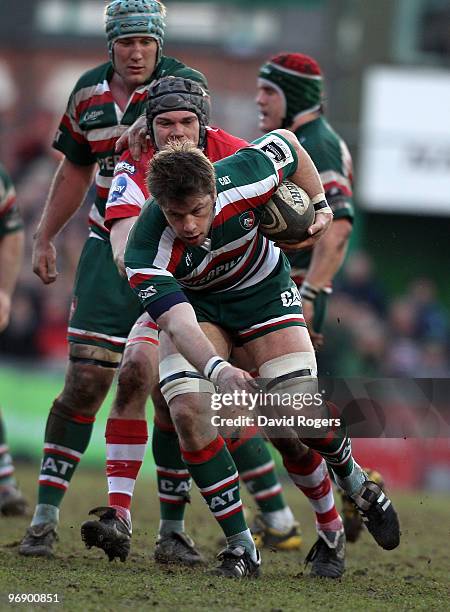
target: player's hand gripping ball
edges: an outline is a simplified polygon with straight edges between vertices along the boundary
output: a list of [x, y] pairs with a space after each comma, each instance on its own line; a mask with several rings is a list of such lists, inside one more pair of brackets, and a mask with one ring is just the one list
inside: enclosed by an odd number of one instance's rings
[[259, 231], [268, 238], [276, 242], [300, 242], [309, 237], [307, 230], [313, 224], [315, 216], [314, 208], [307, 193], [295, 184], [287, 180], [282, 182], [280, 186], [269, 201], [265, 205], [259, 226]]

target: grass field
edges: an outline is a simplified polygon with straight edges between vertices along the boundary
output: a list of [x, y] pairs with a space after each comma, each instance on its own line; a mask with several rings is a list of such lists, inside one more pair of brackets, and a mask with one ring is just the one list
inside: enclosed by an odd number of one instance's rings
[[[450, 497], [423, 493], [393, 495], [402, 523], [402, 543], [399, 549], [388, 553], [379, 549], [366, 532], [358, 544], [348, 545], [347, 569], [342, 581], [331, 581], [309, 578], [303, 566], [304, 556], [315, 540], [312, 516], [308, 506], [296, 490], [286, 484], [286, 495], [301, 522], [304, 536], [304, 549], [298, 553], [263, 552], [263, 576], [257, 581], [226, 581], [210, 576], [202, 569], [185, 569], [157, 566], [151, 558], [158, 517], [157, 502], [154, 483], [147, 477], [138, 482], [134, 506], [134, 527], [132, 553], [126, 563], [108, 562], [101, 550], [85, 550], [80, 539], [79, 528], [89, 509], [106, 501], [103, 475], [80, 468], [62, 506], [57, 554], [54, 560], [26, 559], [17, 556], [17, 545], [30, 519], [0, 519], [0, 610], [16, 607], [23, 609], [52, 608], [64, 610], [131, 610], [190, 611], [207, 610], [236, 611], [259, 610], [267, 611], [324, 610], [344, 611], [359, 610], [448, 610], [450, 603], [449, 569]], [[189, 532], [213, 565], [218, 546], [218, 529], [195, 491], [192, 504], [187, 513]], [[58, 593], [60, 604], [8, 604], [8, 593]], [[34, 502], [37, 468], [18, 468], [18, 477], [30, 501]]]

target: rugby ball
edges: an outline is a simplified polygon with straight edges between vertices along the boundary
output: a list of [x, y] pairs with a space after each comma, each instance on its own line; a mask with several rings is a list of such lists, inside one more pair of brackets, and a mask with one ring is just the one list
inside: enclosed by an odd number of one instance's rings
[[291, 181], [286, 180], [282, 182], [278, 189], [264, 207], [259, 226], [259, 231], [270, 240], [288, 242], [299, 242], [304, 240], [309, 236], [307, 230], [313, 223], [315, 215], [314, 208], [307, 193]]

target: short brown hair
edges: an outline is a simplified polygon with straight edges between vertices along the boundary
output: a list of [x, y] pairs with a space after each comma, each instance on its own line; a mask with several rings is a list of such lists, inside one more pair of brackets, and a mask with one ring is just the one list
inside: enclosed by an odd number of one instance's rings
[[190, 141], [172, 141], [164, 149], [156, 154], [150, 162], [148, 174], [148, 187], [151, 194], [163, 208], [171, 202], [177, 201], [182, 202], [189, 196], [199, 194], [213, 194], [215, 189], [215, 171], [214, 167], [207, 157]]

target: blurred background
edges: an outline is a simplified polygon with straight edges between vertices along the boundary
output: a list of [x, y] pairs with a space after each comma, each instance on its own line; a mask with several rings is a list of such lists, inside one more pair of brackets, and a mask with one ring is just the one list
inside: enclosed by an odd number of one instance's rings
[[[450, 6], [447, 0], [285, 0], [167, 1], [168, 16], [165, 52], [204, 72], [209, 81], [213, 105], [213, 122], [234, 134], [250, 139], [258, 137], [255, 86], [258, 68], [273, 52], [297, 51], [313, 55], [321, 64], [326, 80], [326, 115], [350, 147], [355, 163], [356, 223], [347, 260], [336, 282], [329, 310], [325, 345], [318, 358], [323, 373], [332, 376], [449, 378], [450, 366], [450, 240]], [[87, 235], [88, 201], [57, 240], [59, 277], [55, 284], [45, 288], [31, 271], [31, 241], [59, 156], [49, 146], [71, 90], [81, 72], [107, 59], [102, 0], [17, 0], [14, 4], [0, 2], [0, 158], [14, 179], [27, 231], [26, 258], [14, 300], [11, 324], [0, 337], [0, 402], [5, 412], [12, 451], [24, 456], [39, 456], [45, 419], [52, 399], [61, 390], [67, 351], [65, 333], [74, 275], [80, 250]], [[435, 441], [413, 440], [355, 441], [357, 455], [365, 462], [376, 452], [378, 466], [392, 484], [450, 490], [450, 441], [444, 438]], [[95, 439], [85, 458], [89, 464], [104, 460], [103, 428], [97, 424]], [[415, 463], [418, 446], [427, 453], [428, 460]]]

